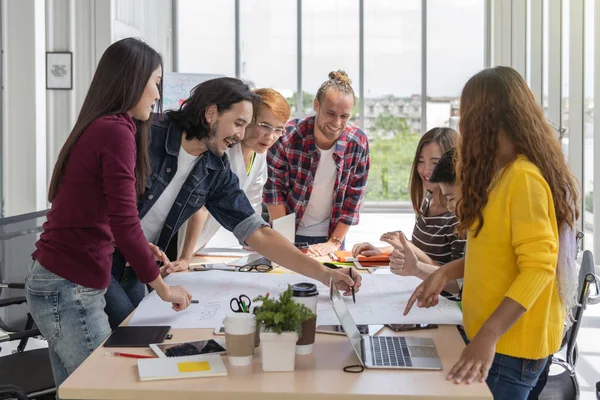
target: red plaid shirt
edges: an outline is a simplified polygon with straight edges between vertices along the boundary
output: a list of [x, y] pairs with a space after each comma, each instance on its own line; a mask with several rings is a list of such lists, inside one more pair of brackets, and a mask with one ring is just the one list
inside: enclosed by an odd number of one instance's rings
[[[286, 127], [286, 132], [268, 151], [268, 179], [263, 191], [263, 199], [266, 204], [285, 204], [287, 214], [296, 212], [296, 227], [297, 229], [310, 199], [313, 181], [320, 158], [320, 153], [316, 147], [313, 135], [315, 116], [289, 121]], [[339, 222], [349, 225], [356, 225], [359, 221], [359, 211], [366, 188], [370, 161], [368, 141], [366, 134], [358, 128], [349, 124], [337, 141], [332, 156], [337, 166], [336, 179], [332, 196], [332, 214], [329, 229], [329, 236]]]

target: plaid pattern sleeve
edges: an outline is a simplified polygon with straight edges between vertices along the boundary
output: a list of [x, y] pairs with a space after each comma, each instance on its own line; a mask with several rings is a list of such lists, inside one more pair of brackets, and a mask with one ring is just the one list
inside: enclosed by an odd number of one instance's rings
[[[320, 157], [314, 141], [314, 128], [315, 116], [289, 121], [285, 133], [268, 151], [268, 180], [263, 191], [263, 201], [267, 204], [284, 204], [288, 213], [296, 212], [296, 225], [301, 221], [309, 201], [313, 183]], [[370, 163], [368, 141], [366, 134], [355, 126], [348, 125], [346, 130], [336, 142], [333, 155], [337, 168], [336, 180], [332, 197], [332, 212], [329, 234], [339, 222], [354, 226], [359, 220], [359, 211], [366, 188]]]
[[285, 204], [285, 200], [289, 189], [289, 168], [288, 159], [281, 138], [270, 147], [267, 154], [268, 174], [268, 178], [263, 190], [263, 203], [275, 205], [280, 204]]
[[359, 223], [359, 213], [367, 186], [369, 167], [370, 169], [370, 155], [368, 143], [365, 139], [363, 146], [359, 146], [357, 150], [357, 154], [353, 154], [352, 160], [355, 165], [350, 167], [354, 167], [354, 172], [350, 178], [345, 193], [342, 206], [339, 212], [339, 222], [349, 225], [355, 225]]

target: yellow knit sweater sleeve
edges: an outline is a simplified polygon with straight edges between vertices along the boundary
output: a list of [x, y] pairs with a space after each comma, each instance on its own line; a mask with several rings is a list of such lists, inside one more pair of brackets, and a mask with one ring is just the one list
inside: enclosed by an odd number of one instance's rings
[[512, 242], [516, 257], [519, 274], [505, 295], [516, 301], [528, 310], [535, 302], [547, 286], [554, 281], [558, 251], [558, 234], [552, 195], [549, 186], [537, 170], [516, 168], [510, 183], [509, 195]]

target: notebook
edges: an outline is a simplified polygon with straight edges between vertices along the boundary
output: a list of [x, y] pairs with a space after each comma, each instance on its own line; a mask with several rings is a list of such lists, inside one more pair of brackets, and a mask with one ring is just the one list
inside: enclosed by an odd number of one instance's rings
[[223, 376], [227, 376], [227, 371], [220, 355], [195, 355], [188, 356], [165, 358], [160, 358], [138, 359], [138, 369], [140, 380], [144, 381], [174, 379], [193, 378]]
[[389, 264], [390, 255], [368, 256], [359, 255], [357, 258], [353, 257], [351, 251], [337, 250], [339, 251], [335, 251], [335, 256], [338, 258], [339, 262], [350, 262], [354, 263], [357, 268], [362, 269], [367, 269], [367, 267], [388, 266]]

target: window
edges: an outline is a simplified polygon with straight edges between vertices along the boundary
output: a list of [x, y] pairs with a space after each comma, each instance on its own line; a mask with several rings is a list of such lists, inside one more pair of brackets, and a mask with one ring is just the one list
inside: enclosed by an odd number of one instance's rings
[[584, 247], [593, 251], [593, 239], [595, 235], [593, 224], [594, 168], [594, 70], [594, 46], [595, 42], [594, 25], [594, 0], [585, 0], [584, 7], [584, 36], [585, 40], [584, 45], [584, 138], [583, 146], [584, 157], [583, 182], [584, 204], [584, 212], [585, 240]]
[[295, 104], [295, 94], [297, 83], [297, 51], [296, 47], [297, 37], [297, 11], [296, 0], [244, 0], [240, 2], [241, 48], [241, 78], [247, 80], [255, 87], [269, 87], [278, 91], [287, 98], [289, 102]]
[[179, 66], [179, 72], [194, 73], [221, 74], [235, 77], [235, 17], [233, 0], [223, 0], [219, 1], [209, 0], [179, 0], [178, 27], [179, 52], [178, 56]]
[[408, 183], [412, 161], [419, 138], [421, 114], [420, 110], [421, 76], [421, 0], [370, 0], [364, 2], [364, 49], [365, 103], [369, 108], [371, 104], [387, 104], [383, 107], [376, 107], [376, 112], [365, 117], [365, 127], [370, 137], [371, 163], [367, 200], [409, 200]]
[[545, 114], [547, 118], [549, 117], [548, 110], [549, 84], [549, 76], [548, 72], [549, 66], [549, 0], [544, 0], [542, 8], [543, 8], [543, 24], [542, 40], [543, 44], [542, 65], [542, 106]]
[[469, 78], [484, 68], [484, 2], [480, 0], [427, 0], [427, 125], [427, 130], [439, 126], [449, 126], [451, 114], [451, 103], [459, 99], [463, 88]]
[[[328, 79], [329, 71], [344, 70], [352, 81], [352, 86], [357, 96], [359, 92], [358, 82], [359, 62], [359, 18], [358, 1], [336, 0], [302, 0], [302, 60], [303, 114], [312, 114], [314, 96], [322, 83]], [[352, 117], [357, 118], [356, 111]]]
[[562, 115], [562, 127], [566, 129], [561, 142], [562, 149], [566, 159], [569, 160], [569, 78], [569, 41], [570, 37], [569, 32], [570, 23], [569, 19], [570, 15], [570, 0], [562, 0], [562, 83], [561, 87], [562, 95], [561, 109]]

